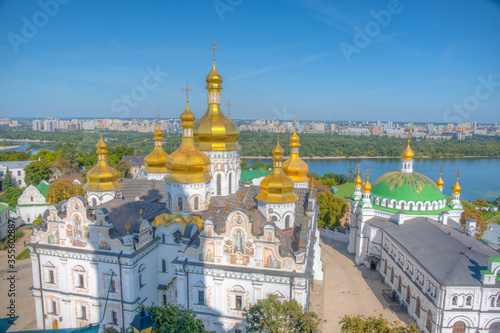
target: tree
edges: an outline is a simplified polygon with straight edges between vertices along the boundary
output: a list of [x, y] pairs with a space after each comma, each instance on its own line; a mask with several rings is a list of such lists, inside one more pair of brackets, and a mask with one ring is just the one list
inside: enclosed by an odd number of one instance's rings
[[360, 315], [354, 315], [352, 316], [346, 315], [341, 319], [340, 324], [342, 324], [341, 333], [418, 333], [421, 331], [412, 323], [410, 326], [402, 325], [397, 321], [390, 323], [380, 314], [378, 318], [373, 316], [367, 317]]
[[148, 307], [141, 307], [137, 310], [140, 311], [144, 308], [151, 317], [152, 320], [155, 325], [152, 331], [154, 333], [178, 333], [176, 332], [185, 333], [203, 333], [207, 332], [203, 327], [202, 321], [196, 318], [196, 315], [191, 311], [179, 306], [168, 303], [163, 303], [159, 306], [153, 304]]
[[7, 167], [2, 183], [2, 190], [5, 191], [9, 188], [12, 187], [16, 187], [17, 184], [16, 183], [13, 179], [11, 173]]
[[114, 169], [119, 173], [119, 177], [122, 178], [126, 178], [130, 176], [130, 165], [123, 160], [120, 160], [115, 166], [114, 164]]
[[320, 207], [318, 226], [323, 227], [327, 226], [331, 228], [339, 224], [340, 220], [347, 210], [347, 205], [344, 200], [333, 195], [333, 193], [329, 191], [324, 192], [317, 192], [317, 203]]
[[70, 163], [71, 164], [77, 163], [77, 165], [80, 161], [80, 159], [76, 149], [75, 149], [74, 145], [70, 143], [66, 143], [61, 149], [60, 154], [60, 156]]
[[55, 172], [59, 177], [65, 175], [70, 175], [77, 174], [78, 172], [78, 163], [76, 163], [76, 162], [72, 164], [68, 162], [68, 161], [61, 157], [59, 157], [53, 161], [49, 164], [50, 166]]
[[60, 151], [52, 151], [45, 149], [43, 149], [31, 157], [31, 160], [43, 160], [49, 162], [51, 162], [57, 159], [60, 155]]
[[279, 332], [313, 332], [317, 331], [319, 320], [317, 315], [313, 312], [303, 311], [302, 307], [296, 300], [286, 301], [282, 302], [278, 300], [278, 296], [270, 293], [266, 298], [260, 300], [247, 311], [244, 314], [246, 318], [248, 325], [246, 332], [266, 332], [270, 333]]
[[49, 180], [53, 173], [49, 166], [49, 163], [45, 161], [34, 161], [29, 164], [24, 168], [25, 174], [25, 181], [27, 185], [32, 184], [37, 185], [43, 180]]
[[481, 239], [484, 232], [487, 228], [485, 223], [483, 219], [483, 216], [482, 212], [476, 209], [470, 209], [464, 206], [464, 210], [462, 214], [460, 219], [460, 223], [462, 226], [462, 230], [465, 231], [466, 224], [466, 220], [467, 218], [471, 218], [477, 221], [477, 227], [476, 238], [480, 240]]
[[15, 187], [10, 187], [1, 195], [0, 196], [0, 201], [2, 202], [6, 202], [9, 206], [14, 207], [17, 205], [18, 198], [20, 197], [23, 192], [23, 190], [19, 188]]
[[248, 170], [249, 168], [249, 166], [247, 162], [243, 160], [240, 164], [241, 170]]
[[496, 205], [496, 206], [500, 208], [500, 195], [498, 198], [494, 200], [494, 201]]
[[472, 203], [472, 204], [477, 206], [481, 208], [484, 208], [489, 207], [489, 206], [485, 199], [483, 198], [477, 198], [479, 199], [475, 199]]
[[34, 224], [36, 225], [40, 225], [43, 220], [42, 216], [40, 213], [33, 221]]
[[260, 161], [257, 161], [253, 163], [252, 166], [252, 170], [255, 170], [259, 168], [260, 167], [265, 167], [265, 164], [264, 163]]
[[63, 180], [58, 180], [54, 182], [50, 186], [47, 191], [47, 201], [51, 204], [55, 204], [61, 201], [66, 200], [74, 196], [84, 195], [84, 191], [82, 185], [78, 184], [74, 184], [70, 179], [61, 179]]
[[353, 182], [355, 178], [357, 173], [354, 167], [350, 167], [346, 170], [348, 171], [348, 176], [349, 182]]

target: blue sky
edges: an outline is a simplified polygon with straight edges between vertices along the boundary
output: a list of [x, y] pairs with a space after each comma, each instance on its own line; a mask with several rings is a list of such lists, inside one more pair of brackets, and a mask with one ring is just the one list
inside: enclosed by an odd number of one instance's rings
[[500, 122], [500, 2], [491, 0], [430, 1], [418, 0], [329, 1], [315, 0], [252, 0], [132, 1], [54, 0], [24, 1], [0, 1], [0, 116], [21, 117], [105, 117], [153, 117], [157, 110], [166, 118], [178, 117], [185, 107], [185, 95], [181, 90], [188, 80], [193, 91], [190, 96], [190, 108], [198, 118], [206, 111], [205, 77], [211, 69], [212, 54], [209, 49], [215, 37], [218, 47], [216, 65], [224, 79], [222, 97], [225, 105], [230, 98], [232, 118], [290, 118], [295, 115], [302, 120], [384, 120], [426, 122]]

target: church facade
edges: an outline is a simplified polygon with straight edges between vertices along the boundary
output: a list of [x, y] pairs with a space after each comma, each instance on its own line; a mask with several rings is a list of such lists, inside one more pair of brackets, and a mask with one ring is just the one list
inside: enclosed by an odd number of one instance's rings
[[407, 312], [423, 332], [435, 333], [482, 332], [500, 332], [500, 258], [497, 252], [475, 238], [477, 230], [476, 221], [468, 218], [463, 232], [459, 221], [463, 208], [460, 202], [460, 187], [458, 178], [452, 189], [453, 195], [449, 203], [442, 192], [443, 182], [441, 175], [435, 183], [427, 177], [413, 171], [414, 154], [410, 146], [410, 133], [407, 145], [402, 154], [401, 169], [384, 175], [371, 184], [368, 175], [364, 181], [359, 175], [355, 180], [355, 190], [351, 203], [351, 225], [348, 250], [355, 255], [355, 262], [378, 270], [388, 287], [384, 294], [394, 310]]
[[285, 162], [279, 140], [273, 151], [273, 169], [266, 178], [241, 183], [239, 129], [220, 109], [222, 76], [216, 71], [215, 58], [212, 69], [207, 78], [207, 112], [197, 121], [189, 108], [189, 99], [180, 117], [182, 124], [182, 142], [176, 151], [168, 155], [162, 148], [162, 133], [158, 127], [154, 133], [155, 148], [144, 160], [147, 179], [118, 180], [118, 174], [106, 162], [107, 145], [102, 138], [97, 145], [98, 163], [89, 171], [85, 197], [75, 197], [52, 206], [44, 213], [42, 224], [34, 230], [30, 244], [33, 273], [33, 295], [35, 299], [38, 328], [68, 328], [100, 323], [102, 327], [128, 328], [139, 306], [168, 302], [182, 306], [193, 311], [209, 331], [224, 332], [245, 332], [244, 311], [268, 294], [276, 294], [280, 300], [296, 299], [304, 308], [308, 309], [313, 281], [323, 279], [319, 233], [317, 226], [319, 208], [316, 203], [315, 190], [307, 187], [307, 166], [298, 155], [299, 138], [296, 132], [289, 141], [295, 153]]

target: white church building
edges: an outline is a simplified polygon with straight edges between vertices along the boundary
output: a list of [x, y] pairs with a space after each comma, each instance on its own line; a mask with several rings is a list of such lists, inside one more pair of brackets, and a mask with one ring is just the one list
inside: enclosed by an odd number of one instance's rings
[[468, 218], [464, 232], [459, 222], [463, 208], [460, 202], [460, 186], [457, 180], [452, 189], [453, 195], [450, 203], [442, 192], [443, 182], [441, 175], [435, 183], [427, 177], [413, 171], [414, 154], [410, 146], [410, 135], [408, 145], [402, 155], [400, 170], [384, 174], [371, 185], [368, 175], [364, 182], [358, 174], [355, 183], [355, 190], [351, 203], [351, 223], [348, 250], [355, 255], [355, 262], [378, 270], [388, 288], [384, 293], [393, 310], [406, 312], [412, 317], [423, 332], [436, 333], [453, 333], [500, 332], [500, 255], [475, 237], [477, 230], [476, 221]]
[[280, 300], [295, 299], [308, 310], [313, 280], [323, 280], [319, 234], [317, 226], [319, 208], [316, 203], [315, 191], [306, 187], [308, 167], [298, 155], [299, 137], [295, 132], [290, 141], [295, 154], [283, 162], [283, 150], [278, 141], [273, 151], [274, 170], [257, 185], [250, 179], [241, 183], [239, 131], [236, 125], [220, 111], [220, 95], [222, 78], [216, 69], [214, 60], [213, 68], [206, 78], [208, 94], [208, 110], [198, 121], [187, 105], [180, 118], [182, 123], [182, 141], [178, 149], [170, 155], [163, 151], [161, 130], [157, 128], [154, 134], [155, 148], [145, 159], [147, 179], [118, 180], [118, 174], [106, 162], [107, 147], [102, 137], [97, 146], [98, 164], [88, 172], [88, 181], [85, 186], [86, 197], [75, 197], [52, 206], [45, 212], [42, 224], [34, 230], [30, 244], [33, 273], [33, 295], [35, 299], [38, 328], [68, 328], [101, 322], [101, 327], [128, 328], [139, 306], [169, 302], [192, 310], [209, 331], [241, 333], [245, 331], [244, 311], [268, 294], [276, 294]]

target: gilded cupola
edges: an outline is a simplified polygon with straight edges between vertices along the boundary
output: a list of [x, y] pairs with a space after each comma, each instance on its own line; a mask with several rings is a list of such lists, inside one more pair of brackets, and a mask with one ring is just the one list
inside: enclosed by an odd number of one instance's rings
[[460, 169], [459, 171], [458, 169], [457, 174], [456, 182], [452, 188], [452, 193], [456, 195], [460, 195], [461, 189], [461, 187], [459, 183], [459, 177]]
[[283, 172], [282, 165], [284, 151], [279, 142], [279, 138], [276, 146], [273, 150], [273, 169], [271, 173], [260, 182], [260, 191], [256, 198], [256, 199], [264, 202], [279, 203], [285, 203], [297, 201], [298, 197], [294, 192], [294, 182]]
[[96, 146], [97, 150], [98, 159], [97, 163], [93, 168], [88, 171], [87, 176], [88, 181], [83, 187], [85, 191], [97, 191], [95, 192], [114, 191], [119, 189], [123, 186], [118, 181], [119, 177], [118, 173], [110, 166], [106, 163], [107, 145], [103, 140], [101, 133], [100, 139]]
[[170, 155], [170, 156], [167, 160], [167, 174], [164, 179], [169, 182], [174, 183], [197, 183], [206, 182], [212, 179], [212, 178], [209, 172], [210, 160], [207, 155], [198, 149], [195, 144], [193, 138], [193, 122], [195, 118], [194, 114], [190, 111], [188, 101], [187, 102], [186, 108], [180, 117], [182, 130], [182, 140], [178, 149]]
[[401, 155], [402, 159], [405, 160], [411, 160], [413, 159], [415, 155], [411, 147], [410, 148], [411, 134], [411, 127], [408, 132], [408, 135], [407, 146], [403, 151]]
[[282, 168], [286, 175], [292, 179], [296, 183], [304, 182], [308, 182], [309, 178], [307, 177], [308, 171], [308, 165], [301, 159], [299, 155], [300, 139], [294, 128], [294, 132], [290, 138], [291, 153], [288, 159], [282, 163]]
[[355, 187], [361, 187], [363, 183], [363, 182], [360, 176], [360, 172], [358, 168], [357, 175], [357, 176], [354, 181]]
[[440, 175], [437, 181], [436, 180], [436, 184], [441, 191], [442, 191], [444, 183], [443, 179], [442, 178], [442, 174], [443, 166], [441, 166]]
[[239, 130], [236, 124], [235, 124], [225, 116], [221, 109], [221, 94], [223, 77], [218, 72], [215, 65], [215, 50], [219, 48], [214, 45], [210, 48], [214, 50], [213, 66], [211, 71], [206, 78], [206, 85], [208, 101], [208, 107], [206, 113], [194, 123], [194, 140], [199, 149], [203, 151], [216, 151], [239, 150], [241, 148], [238, 142], [239, 134]]
[[367, 175], [366, 181], [363, 183], [362, 188], [363, 193], [371, 193], [372, 187], [372, 186], [369, 181], [369, 175]]
[[169, 156], [162, 148], [163, 138], [163, 134], [161, 130], [158, 122], [156, 130], [154, 132], [154, 147], [152, 152], [146, 156], [144, 160], [145, 166], [145, 173], [167, 173], [167, 168], [166, 163]]

